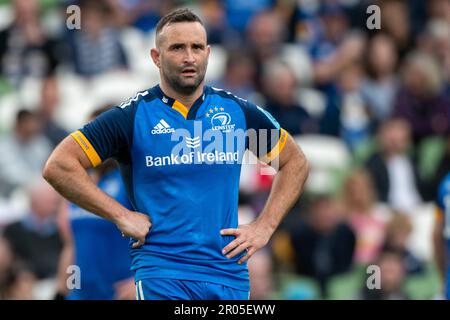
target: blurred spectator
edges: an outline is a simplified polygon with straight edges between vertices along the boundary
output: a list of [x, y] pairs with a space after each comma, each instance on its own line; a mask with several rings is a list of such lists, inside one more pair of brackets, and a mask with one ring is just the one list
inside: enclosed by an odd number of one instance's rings
[[299, 7], [300, 5], [298, 1], [294, 0], [275, 0], [273, 10], [281, 17], [283, 21], [286, 21], [286, 26], [287, 31], [286, 42], [295, 42], [302, 37], [302, 33], [304, 32], [304, 25], [301, 20], [302, 18], [302, 13]]
[[395, 251], [382, 251], [375, 264], [379, 266], [380, 288], [369, 289], [366, 285], [362, 291], [359, 298], [365, 300], [408, 300], [409, 298], [402, 288], [405, 279], [406, 273], [402, 255]]
[[69, 133], [59, 125], [54, 119], [55, 114], [56, 110], [59, 106], [60, 100], [59, 93], [59, 89], [58, 82], [56, 77], [51, 77], [43, 81], [42, 85], [41, 94], [41, 102], [38, 110], [38, 114], [42, 123], [42, 132], [45, 137], [51, 142], [54, 147], [65, 138]]
[[355, 64], [344, 69], [339, 75], [337, 81], [339, 95], [341, 107], [340, 115], [341, 129], [341, 137], [351, 150], [355, 150], [361, 143], [366, 141], [370, 134], [370, 128], [371, 126], [368, 109], [361, 93], [363, 74], [362, 65]]
[[374, 184], [377, 195], [379, 201], [387, 203], [395, 209], [408, 212], [422, 202], [421, 189], [424, 194], [423, 188], [423, 184], [420, 178], [415, 159], [408, 153], [411, 142], [411, 132], [409, 124], [405, 120], [399, 119], [390, 119], [383, 123], [378, 131], [378, 148], [372, 156], [367, 160], [366, 167], [370, 174]]
[[20, 86], [25, 77], [30, 76], [42, 78], [50, 76], [54, 73], [59, 61], [60, 49], [57, 41], [47, 38], [43, 30], [40, 19], [40, 10], [39, 1], [35, 0], [13, 0], [14, 17], [12, 24], [0, 32], [0, 66], [1, 74], [5, 76], [14, 87]]
[[315, 60], [323, 60], [335, 53], [338, 47], [345, 37], [349, 29], [349, 21], [342, 6], [336, 2], [324, 1], [320, 6], [317, 17], [315, 17], [311, 27], [314, 30], [310, 32], [311, 36], [308, 42], [312, 55]]
[[367, 264], [373, 262], [378, 256], [383, 244], [385, 233], [385, 219], [386, 214], [376, 204], [374, 191], [370, 177], [367, 172], [362, 169], [355, 169], [347, 179], [344, 186], [344, 193], [343, 197], [344, 201], [345, 209], [348, 215], [348, 220], [356, 235], [356, 244], [355, 253], [353, 258], [355, 263], [362, 264]]
[[386, 226], [386, 234], [385, 241], [383, 246], [384, 250], [390, 250], [398, 252], [402, 256], [406, 274], [415, 274], [424, 272], [424, 264], [409, 250], [408, 245], [409, 237], [413, 229], [413, 227], [409, 217], [405, 214], [401, 213], [394, 213]]
[[396, 74], [397, 64], [398, 60], [397, 51], [395, 44], [391, 37], [385, 34], [378, 34], [371, 39], [367, 49], [367, 59], [366, 64], [367, 72], [367, 76], [361, 88], [363, 97], [365, 100], [372, 116], [376, 122], [380, 122], [386, 119], [391, 115], [394, 101], [398, 88], [398, 80]]
[[450, 21], [446, 21], [441, 19], [435, 19], [430, 21], [429, 21], [424, 32], [419, 39], [419, 50], [426, 52], [434, 57], [439, 65], [440, 70], [441, 68], [444, 84], [444, 89], [448, 99], [450, 99]]
[[62, 248], [62, 241], [57, 228], [56, 219], [56, 214], [61, 198], [51, 186], [42, 179], [31, 185], [29, 190], [30, 210], [29, 214], [22, 220], [11, 224], [5, 227], [4, 232], [4, 236], [10, 243], [13, 251], [17, 256], [34, 275], [39, 279], [52, 278], [56, 276], [59, 255]]
[[383, 31], [384, 32], [390, 35], [396, 44], [400, 58], [402, 58], [413, 48], [414, 44], [413, 34], [411, 29], [410, 14], [409, 2], [402, 0], [380, 0], [378, 3], [381, 13], [381, 23]]
[[444, 20], [450, 23], [450, 2], [447, 0], [428, 0], [427, 2], [428, 10], [428, 14], [431, 20], [435, 18]]
[[310, 53], [313, 59], [316, 63], [315, 68], [315, 80], [317, 84], [322, 85], [326, 84], [334, 80], [341, 70], [352, 64], [352, 63], [361, 59], [364, 47], [364, 39], [358, 32], [349, 32], [349, 22], [344, 10], [338, 3], [325, 3], [321, 5], [318, 18], [315, 24], [317, 31], [312, 32], [313, 36], [309, 42]]
[[229, 38], [230, 34], [227, 25], [225, 9], [223, 1], [217, 0], [200, 0], [199, 4], [201, 12], [201, 16], [207, 32], [207, 38], [209, 44], [226, 44], [233, 39]]
[[294, 263], [296, 271], [299, 274], [313, 277], [319, 282], [323, 296], [326, 296], [326, 289], [327, 283], [331, 276], [344, 273], [350, 270], [355, 247], [355, 235], [351, 228], [343, 219], [339, 208], [335, 199], [328, 196], [320, 196], [312, 202], [305, 221], [301, 220], [297, 226], [291, 228], [291, 240], [294, 256]]
[[105, 2], [111, 11], [111, 17], [117, 27], [126, 27], [130, 25], [144, 32], [148, 32], [154, 29], [163, 12], [164, 6], [171, 3], [171, 1], [154, 0], [150, 1], [142, 0], [101, 0]]
[[266, 62], [278, 57], [281, 53], [285, 36], [285, 31], [283, 22], [277, 14], [270, 11], [264, 11], [254, 16], [249, 23], [247, 30], [247, 38], [245, 43], [254, 62], [256, 67], [256, 85], [259, 90], [261, 86], [260, 82], [263, 68]]
[[402, 82], [401, 87], [394, 106], [394, 116], [403, 118], [409, 122], [411, 126], [413, 139], [417, 142], [426, 137], [434, 135], [441, 135], [450, 132], [450, 99], [443, 94], [444, 89], [443, 84], [442, 73], [437, 63], [430, 55], [418, 52], [409, 55], [406, 59], [403, 67]]
[[361, 62], [365, 41], [365, 37], [358, 32], [349, 32], [349, 21], [342, 6], [337, 3], [323, 2], [320, 8], [319, 17], [312, 25], [314, 30], [311, 32], [312, 36], [308, 43], [310, 54], [314, 62], [313, 70], [314, 76], [314, 81], [318, 89], [324, 92], [327, 98], [327, 105], [320, 124], [322, 133], [339, 136], [341, 132], [339, 93], [336, 84], [337, 79], [341, 72], [353, 64]]
[[0, 141], [0, 176], [0, 195], [7, 195], [16, 188], [23, 187], [34, 178], [41, 176], [42, 168], [52, 149], [51, 144], [41, 133], [41, 124], [37, 115], [31, 111], [25, 110], [19, 110], [17, 114], [16, 121], [13, 132], [2, 137]]
[[296, 135], [304, 133], [318, 132], [318, 127], [313, 118], [311, 118], [305, 109], [299, 104], [297, 96], [297, 82], [294, 73], [287, 64], [279, 61], [272, 61], [266, 64], [263, 74], [263, 86], [266, 97], [265, 105], [268, 111], [275, 117], [282, 127], [292, 135]]
[[260, 13], [265, 10], [269, 9], [272, 4], [273, 0], [224, 0], [224, 4], [226, 11], [226, 17], [229, 27], [233, 30], [239, 35], [244, 33], [248, 25], [254, 16]]
[[229, 50], [227, 56], [227, 60], [223, 77], [212, 85], [218, 88], [235, 93], [236, 96], [246, 99], [249, 99], [256, 94], [254, 83], [253, 83], [255, 71], [255, 66], [249, 55], [241, 50]]
[[68, 39], [72, 54], [71, 58], [74, 65], [75, 72], [83, 76], [94, 76], [106, 72], [126, 68], [127, 64], [125, 53], [120, 40], [120, 32], [114, 26], [112, 22], [112, 10], [104, 0], [93, 1], [85, 0], [81, 0], [80, 5], [82, 15], [81, 24], [81, 29], [69, 32]]
[[273, 280], [272, 275], [273, 273], [272, 260], [269, 252], [265, 250], [260, 250], [254, 254], [248, 263], [249, 274], [251, 286], [250, 295], [250, 300], [266, 300], [271, 298], [271, 294], [273, 290]]
[[29, 300], [33, 299], [33, 294], [34, 276], [28, 271], [18, 264], [7, 240], [0, 236], [0, 300]]

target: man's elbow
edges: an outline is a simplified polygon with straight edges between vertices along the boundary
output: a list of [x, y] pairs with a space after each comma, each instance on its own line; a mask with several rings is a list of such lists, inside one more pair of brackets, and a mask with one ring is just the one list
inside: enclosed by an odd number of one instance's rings
[[58, 175], [59, 170], [59, 166], [57, 162], [52, 155], [51, 155], [45, 164], [42, 171], [42, 176], [48, 183], [53, 184], [53, 183], [56, 179]]
[[309, 162], [304, 154], [300, 149], [296, 158], [297, 165], [299, 169], [299, 171], [303, 173], [303, 176], [305, 176], [305, 180], [308, 176], [310, 171], [310, 166]]

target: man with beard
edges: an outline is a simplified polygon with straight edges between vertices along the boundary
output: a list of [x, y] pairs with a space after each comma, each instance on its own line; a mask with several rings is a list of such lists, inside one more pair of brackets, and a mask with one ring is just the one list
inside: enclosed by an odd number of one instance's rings
[[[159, 85], [141, 92], [120, 106], [108, 111], [69, 136], [55, 149], [44, 168], [43, 175], [63, 196], [80, 206], [115, 223], [124, 236], [131, 237], [130, 252], [137, 290], [137, 299], [248, 299], [250, 286], [246, 261], [258, 250], [266, 245], [283, 217], [300, 195], [308, 173], [308, 165], [303, 153], [290, 136], [269, 113], [249, 102], [226, 92], [205, 85], [204, 81], [210, 50], [206, 38], [206, 31], [200, 19], [188, 9], [178, 9], [164, 16], [156, 26], [156, 48], [151, 49], [151, 58], [159, 70], [161, 81]], [[268, 201], [256, 220], [246, 225], [238, 225], [238, 196], [240, 171], [244, 153], [248, 149], [260, 159], [278, 169]], [[99, 190], [86, 174], [86, 170], [112, 157], [118, 160], [129, 198], [135, 211], [128, 210]]]

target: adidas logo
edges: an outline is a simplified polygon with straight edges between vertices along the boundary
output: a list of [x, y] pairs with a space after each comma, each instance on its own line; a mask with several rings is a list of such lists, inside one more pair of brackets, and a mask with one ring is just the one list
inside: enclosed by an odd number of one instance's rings
[[170, 127], [170, 125], [163, 119], [161, 119], [151, 132], [153, 134], [160, 134], [173, 133], [174, 131], [174, 129]]

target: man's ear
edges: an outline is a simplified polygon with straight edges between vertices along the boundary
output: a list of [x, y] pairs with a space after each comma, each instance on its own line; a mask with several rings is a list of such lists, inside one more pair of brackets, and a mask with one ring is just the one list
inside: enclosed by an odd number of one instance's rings
[[156, 48], [152, 48], [150, 52], [151, 57], [155, 65], [159, 68], [160, 68], [160, 54], [158, 49]]

